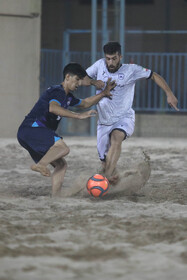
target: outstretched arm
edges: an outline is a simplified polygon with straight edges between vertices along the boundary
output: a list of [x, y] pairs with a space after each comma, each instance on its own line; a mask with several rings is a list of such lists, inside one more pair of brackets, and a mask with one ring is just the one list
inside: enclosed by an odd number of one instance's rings
[[110, 92], [116, 85], [115, 81], [111, 81], [111, 78], [109, 78], [107, 82], [106, 86], [104, 90], [98, 94], [94, 96], [93, 96], [83, 99], [82, 100], [81, 105], [80, 103], [79, 107], [84, 108], [88, 108], [95, 104], [97, 104], [103, 97], [107, 97], [111, 99], [112, 98], [112, 94]]
[[167, 98], [167, 100], [168, 104], [176, 110], [179, 111], [179, 109], [177, 107], [178, 100], [177, 99], [174, 95], [170, 88], [166, 82], [160, 75], [155, 72], [153, 72], [151, 79], [154, 80], [154, 81], [159, 87], [163, 89], [166, 94]]
[[70, 118], [79, 119], [83, 119], [88, 118], [94, 116], [96, 116], [97, 112], [94, 110], [90, 110], [85, 112], [79, 113], [71, 111], [67, 109], [61, 107], [56, 101], [51, 101], [49, 105], [49, 112], [54, 114], [58, 116]]
[[[79, 113], [77, 113], [61, 107], [56, 101], [52, 101], [49, 105], [49, 112], [54, 114], [58, 116], [71, 118], [82, 119], [88, 118], [96, 115], [98, 113], [94, 110], [90, 110], [85, 112]], [[114, 81], [113, 80], [112, 82], [110, 77], [107, 82], [106, 88], [100, 93], [94, 96], [92, 96], [82, 100], [81, 105], [80, 103], [79, 107], [84, 108], [88, 108], [97, 103], [104, 97], [109, 97], [109, 99], [112, 95], [110, 92], [116, 85]]]

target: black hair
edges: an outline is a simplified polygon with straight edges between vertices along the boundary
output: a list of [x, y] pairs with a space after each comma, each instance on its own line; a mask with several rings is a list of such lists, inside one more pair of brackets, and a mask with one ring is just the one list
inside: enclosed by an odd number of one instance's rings
[[105, 54], [109, 54], [111, 55], [116, 53], [117, 51], [120, 56], [121, 54], [121, 44], [120, 46], [119, 42], [112, 41], [110, 42], [109, 42], [103, 46], [103, 50]]
[[65, 80], [65, 77], [67, 74], [74, 75], [72, 76], [76, 75], [81, 79], [83, 79], [87, 74], [85, 70], [80, 64], [76, 63], [70, 63], [68, 64], [64, 67], [63, 74]]

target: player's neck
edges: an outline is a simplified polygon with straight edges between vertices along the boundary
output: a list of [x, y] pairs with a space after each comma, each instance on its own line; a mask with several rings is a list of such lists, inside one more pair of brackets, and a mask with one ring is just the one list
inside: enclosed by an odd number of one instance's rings
[[116, 73], [120, 68], [122, 66], [121, 62], [118, 66], [117, 71], [116, 69]]
[[68, 85], [64, 82], [61, 83], [61, 84], [64, 89], [64, 90], [66, 94], [67, 96], [69, 92], [69, 90]]

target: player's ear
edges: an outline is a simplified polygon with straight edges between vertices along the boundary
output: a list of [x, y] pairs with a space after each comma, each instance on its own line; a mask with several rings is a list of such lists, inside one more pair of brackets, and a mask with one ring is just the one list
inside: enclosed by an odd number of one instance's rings
[[65, 80], [68, 81], [70, 76], [70, 74], [68, 72], [65, 77]]

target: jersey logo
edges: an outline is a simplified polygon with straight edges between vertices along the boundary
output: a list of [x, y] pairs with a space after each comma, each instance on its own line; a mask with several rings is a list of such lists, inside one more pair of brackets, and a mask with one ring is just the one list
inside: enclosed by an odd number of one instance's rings
[[56, 119], [57, 121], [61, 120], [61, 116], [57, 116]]
[[71, 96], [69, 99], [68, 97], [67, 106], [68, 107], [69, 106], [72, 100]]
[[125, 79], [124, 78], [124, 74], [123, 73], [119, 73], [118, 75], [118, 79], [121, 80]]

